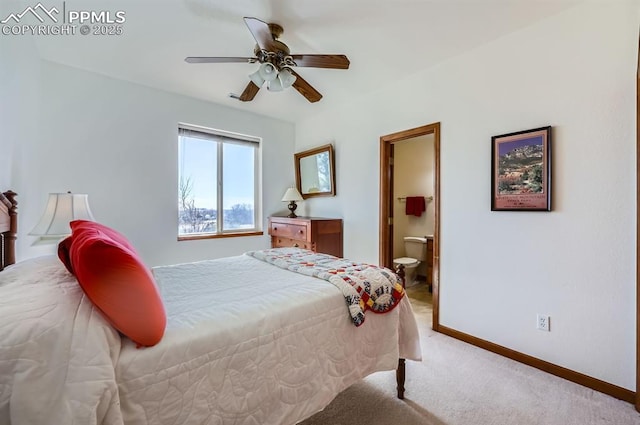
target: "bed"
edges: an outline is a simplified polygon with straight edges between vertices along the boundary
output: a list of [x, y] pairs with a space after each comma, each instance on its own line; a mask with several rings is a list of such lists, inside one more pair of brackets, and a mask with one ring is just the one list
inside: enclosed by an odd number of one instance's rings
[[[89, 299], [74, 277], [55, 256], [44, 256], [12, 264], [15, 258], [3, 255], [4, 270], [0, 276], [0, 424], [49, 423], [113, 425], [158, 424], [296, 424], [324, 408], [340, 392], [372, 372], [397, 369], [399, 398], [404, 396], [404, 359], [421, 360], [417, 328], [408, 298], [402, 296], [394, 308], [382, 315], [369, 310], [357, 327], [346, 305], [344, 294], [327, 280], [291, 271], [276, 263], [284, 256], [299, 256], [313, 253], [262, 250], [228, 258], [153, 268], [153, 275], [166, 310], [166, 328], [159, 344], [143, 348], [119, 333]], [[17, 223], [15, 195], [3, 196], [2, 200], [3, 252], [12, 251]]]

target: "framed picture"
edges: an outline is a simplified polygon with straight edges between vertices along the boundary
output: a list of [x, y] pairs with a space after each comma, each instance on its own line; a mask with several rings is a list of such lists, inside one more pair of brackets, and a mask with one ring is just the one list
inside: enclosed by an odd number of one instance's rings
[[551, 126], [500, 135], [492, 137], [491, 175], [491, 211], [551, 211]]

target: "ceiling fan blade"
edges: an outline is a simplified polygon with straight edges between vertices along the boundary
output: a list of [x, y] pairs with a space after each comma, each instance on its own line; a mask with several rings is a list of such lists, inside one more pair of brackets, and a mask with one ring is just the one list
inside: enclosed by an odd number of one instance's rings
[[241, 95], [238, 99], [241, 101], [245, 102], [253, 100], [256, 95], [260, 89], [260, 87], [255, 84], [251, 81], [250, 81]]
[[295, 71], [291, 70], [292, 74], [296, 76], [296, 79], [292, 85], [296, 90], [306, 98], [309, 102], [313, 103], [319, 101], [323, 96], [305, 80], [301, 77]]
[[275, 43], [268, 24], [256, 18], [248, 17], [244, 17], [244, 20], [248, 28], [252, 34], [258, 45], [262, 50], [271, 51], [276, 51], [277, 47]]
[[341, 69], [348, 69], [350, 64], [349, 59], [344, 55], [301, 54], [291, 55], [297, 66], [304, 67], [328, 68]]
[[189, 63], [243, 63], [241, 62], [248, 63], [253, 63], [257, 61], [257, 58], [247, 57], [186, 57], [185, 61]]

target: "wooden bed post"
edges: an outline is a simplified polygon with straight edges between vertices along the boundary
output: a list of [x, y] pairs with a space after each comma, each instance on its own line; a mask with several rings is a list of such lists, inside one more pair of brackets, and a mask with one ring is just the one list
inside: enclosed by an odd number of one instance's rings
[[397, 388], [397, 395], [398, 399], [404, 399], [404, 393], [405, 389], [404, 385], [405, 381], [405, 359], [400, 358], [398, 364], [396, 372]]
[[[404, 393], [405, 389], [404, 385], [405, 381], [405, 359], [400, 358], [398, 362], [398, 366], [396, 371], [397, 391], [397, 395], [398, 399], [404, 399]], [[404, 265], [400, 264], [396, 270], [396, 274], [401, 278], [402, 284], [403, 289], [405, 289], [405, 276]]]
[[2, 267], [7, 266], [15, 263], [15, 242], [17, 238], [17, 206], [18, 202], [14, 198], [18, 195], [14, 192], [9, 190], [9, 191], [3, 193], [11, 205], [7, 205], [10, 222], [9, 230], [3, 233], [3, 256]]

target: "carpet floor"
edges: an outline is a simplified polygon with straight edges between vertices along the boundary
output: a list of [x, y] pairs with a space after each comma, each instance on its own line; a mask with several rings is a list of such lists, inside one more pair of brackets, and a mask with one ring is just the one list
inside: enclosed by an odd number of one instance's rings
[[329, 406], [305, 421], [301, 425], [549, 425], [640, 425], [640, 413], [636, 412], [633, 405], [474, 346], [432, 331], [430, 296], [422, 283], [407, 289], [419, 326], [423, 356], [423, 362], [407, 361], [405, 400], [398, 400], [395, 395], [395, 371], [381, 372], [373, 374], [339, 394]]

